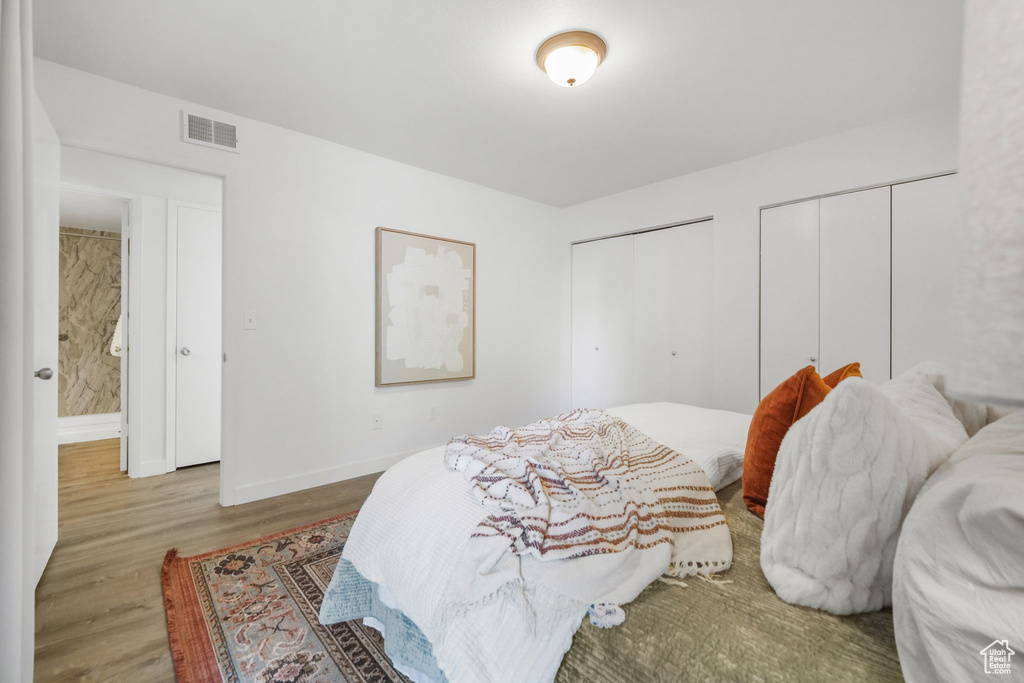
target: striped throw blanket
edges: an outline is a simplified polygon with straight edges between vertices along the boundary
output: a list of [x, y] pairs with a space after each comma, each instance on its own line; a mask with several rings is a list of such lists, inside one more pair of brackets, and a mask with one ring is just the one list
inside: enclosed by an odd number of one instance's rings
[[514, 429], [499, 427], [483, 437], [466, 435], [453, 439], [445, 449], [444, 460], [449, 470], [460, 471], [471, 484], [473, 495], [489, 512], [473, 537], [504, 537], [515, 555], [532, 555], [541, 560], [559, 560], [650, 549], [666, 543], [672, 549], [669, 573], [678, 576], [714, 573], [728, 568], [731, 562], [731, 543], [725, 519], [711, 484], [703, 470], [690, 459], [658, 443], [620, 419], [598, 410], [578, 410]]

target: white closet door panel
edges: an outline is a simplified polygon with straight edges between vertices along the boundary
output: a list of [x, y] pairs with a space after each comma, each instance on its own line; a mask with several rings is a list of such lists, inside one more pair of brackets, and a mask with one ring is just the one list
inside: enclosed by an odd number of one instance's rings
[[877, 383], [890, 378], [890, 190], [889, 186], [820, 199], [820, 367], [823, 375], [854, 361], [861, 363], [861, 372], [866, 379]]
[[963, 207], [959, 175], [949, 175], [892, 186], [892, 370], [894, 377], [923, 360], [933, 360], [948, 366], [951, 354], [950, 314], [957, 266], [957, 232], [963, 225]]
[[760, 396], [764, 396], [793, 373], [809, 364], [815, 364], [818, 353], [818, 298], [819, 200], [811, 200], [761, 211]]
[[574, 245], [572, 259], [572, 399], [574, 407], [603, 408], [632, 402], [633, 366], [633, 235]]
[[634, 402], [667, 401], [709, 407], [712, 399], [712, 343], [713, 221], [698, 223], [638, 234], [634, 239], [634, 369], [635, 385]]

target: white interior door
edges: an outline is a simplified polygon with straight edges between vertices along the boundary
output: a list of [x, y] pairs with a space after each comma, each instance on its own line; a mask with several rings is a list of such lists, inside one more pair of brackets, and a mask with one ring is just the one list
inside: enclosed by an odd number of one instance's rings
[[176, 211], [176, 230], [172, 228], [173, 220], [169, 220], [169, 230], [176, 232], [175, 258], [176, 262], [175, 349], [172, 361], [175, 367], [174, 455], [177, 468], [220, 460], [221, 400], [221, 215], [219, 211], [172, 203], [168, 206], [170, 211]]
[[963, 227], [964, 211], [960, 178], [956, 174], [892, 186], [892, 372], [895, 377], [923, 360], [933, 360], [948, 366], [952, 354], [950, 315], [958, 265], [957, 233]]
[[634, 402], [667, 401], [709, 407], [712, 399], [713, 221], [697, 223], [637, 234], [634, 238]]
[[633, 235], [574, 245], [572, 255], [572, 399], [574, 408], [605, 408], [633, 402]]
[[120, 343], [121, 347], [120, 366], [120, 419], [121, 423], [119, 451], [119, 467], [122, 472], [128, 472], [128, 463], [129, 441], [128, 435], [129, 423], [129, 361], [128, 350], [130, 341], [128, 336], [130, 307], [129, 303], [130, 263], [131, 237], [131, 205], [127, 202], [122, 202], [121, 227], [122, 231], [121, 250], [121, 281], [122, 285], [121, 308], [121, 334]]
[[877, 384], [890, 378], [890, 250], [890, 186], [820, 199], [820, 365], [822, 374], [829, 373], [851, 362], [860, 362], [862, 376]]
[[33, 218], [35, 225], [31, 243], [33, 254], [32, 279], [34, 369], [50, 368], [53, 377], [45, 382], [35, 378], [29, 385], [32, 392], [35, 458], [33, 465], [35, 513], [35, 582], [39, 580], [56, 543], [58, 532], [58, 450], [57, 437], [58, 385], [57, 377], [58, 359], [59, 208], [60, 198], [60, 141], [40, 103], [35, 101], [33, 122], [35, 140], [33, 163], [35, 204]]
[[760, 394], [762, 398], [799, 369], [810, 364], [818, 366], [819, 302], [819, 200], [811, 200], [762, 210], [761, 227]]

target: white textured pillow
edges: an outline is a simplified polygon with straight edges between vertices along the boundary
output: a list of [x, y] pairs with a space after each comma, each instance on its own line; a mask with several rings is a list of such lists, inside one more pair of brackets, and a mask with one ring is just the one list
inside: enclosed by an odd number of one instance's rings
[[964, 427], [968, 437], [972, 437], [985, 426], [1012, 412], [1009, 408], [987, 404], [960, 400], [949, 395], [947, 391], [948, 372], [943, 366], [933, 361], [923, 361], [896, 378], [882, 385], [882, 389], [897, 387], [897, 391], [909, 384], [915, 377], [924, 376], [948, 402], [954, 414]]
[[945, 387], [947, 377], [945, 369], [933, 362], [924, 362], [877, 387], [878, 391], [886, 396], [908, 417], [926, 430], [945, 454], [935, 466], [942, 463], [969, 438], [964, 425], [957, 416], [953, 402], [946, 398]]
[[762, 537], [761, 566], [770, 584], [784, 601], [842, 614], [876, 610], [891, 603], [893, 557], [902, 521], [926, 478], [968, 438], [947, 402], [924, 373], [912, 373], [877, 387], [860, 378], [847, 378], [828, 394], [824, 401], [790, 429], [779, 450], [771, 486]]

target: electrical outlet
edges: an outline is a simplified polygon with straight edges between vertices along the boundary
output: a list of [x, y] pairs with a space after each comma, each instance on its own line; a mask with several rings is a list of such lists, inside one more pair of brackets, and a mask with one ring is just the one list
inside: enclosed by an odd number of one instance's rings
[[383, 423], [383, 415], [379, 413], [373, 415], [372, 420], [372, 430], [378, 430], [382, 429]]
[[432, 420], [436, 419], [437, 415], [437, 410], [436, 406], [430, 406], [428, 414], [428, 419]]

